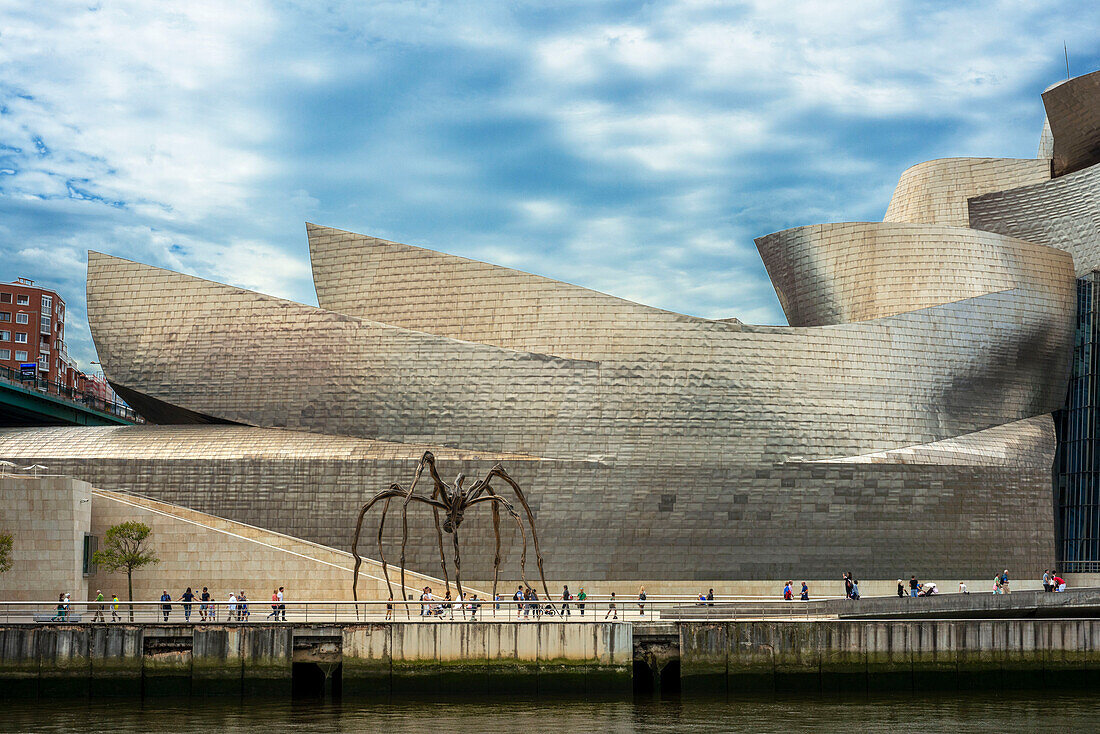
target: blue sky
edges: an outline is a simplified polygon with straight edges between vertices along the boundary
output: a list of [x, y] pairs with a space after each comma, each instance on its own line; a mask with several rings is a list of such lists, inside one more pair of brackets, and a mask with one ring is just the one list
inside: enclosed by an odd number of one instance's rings
[[756, 236], [804, 223], [880, 220], [902, 169], [921, 160], [953, 156], [1032, 157], [1043, 120], [1040, 92], [1065, 75], [1064, 39], [1074, 75], [1100, 69], [1100, 6], [1094, 3], [744, 2], [361, 2], [36, 2], [0, 0], [0, 278], [29, 277], [60, 291], [69, 303], [69, 352], [86, 366], [94, 357], [83, 304], [86, 252], [93, 249], [314, 304], [303, 222], [310, 221], [524, 269], [676, 311], [762, 323], [785, 322], [753, 243]]

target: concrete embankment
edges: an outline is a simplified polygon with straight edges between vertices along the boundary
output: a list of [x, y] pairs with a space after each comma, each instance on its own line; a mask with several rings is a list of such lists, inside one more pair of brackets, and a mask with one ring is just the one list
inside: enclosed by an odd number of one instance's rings
[[1012, 687], [1083, 687], [1100, 683], [1100, 619], [823, 620], [691, 621], [656, 623], [514, 623], [424, 622], [303, 624], [260, 623], [195, 625], [12, 624], [0, 627], [0, 697], [53, 697], [131, 695], [275, 695], [329, 692], [347, 697], [425, 693], [626, 694], [635, 689], [730, 694], [766, 690], [970, 689]]
[[1091, 686], [1100, 680], [1100, 620], [1013, 619], [1009, 620], [883, 621], [806, 621], [680, 622], [681, 686], [685, 693], [779, 690], [850, 690], [946, 688], [975, 689], [979, 688]]
[[28, 697], [132, 695], [289, 695], [298, 683], [320, 681], [323, 689], [338, 690], [345, 696], [372, 696], [420, 692], [476, 692], [484, 694], [511, 691], [538, 694], [550, 692], [630, 692], [633, 648], [630, 624], [601, 623], [394, 623], [380, 624], [290, 625], [281, 624], [199, 625], [43, 625], [15, 624], [0, 626], [0, 696]]

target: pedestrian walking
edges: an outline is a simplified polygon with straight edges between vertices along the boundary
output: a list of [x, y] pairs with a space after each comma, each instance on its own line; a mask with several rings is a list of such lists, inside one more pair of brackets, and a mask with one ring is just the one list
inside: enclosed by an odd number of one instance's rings
[[585, 602], [587, 598], [587, 595], [583, 587], [581, 587], [577, 596], [578, 606], [581, 617], [585, 615]]
[[906, 596], [903, 582], [900, 578], [897, 581], [897, 596], [900, 598]]
[[1052, 578], [1048, 568], [1047, 570], [1044, 570], [1042, 581], [1044, 592], [1052, 592]]
[[609, 605], [607, 611], [605, 615], [605, 620], [614, 613], [614, 619], [617, 619], [617, 614], [616, 597], [615, 592], [611, 592], [609, 600]]
[[454, 620], [453, 619], [453, 605], [451, 602], [451, 594], [448, 588], [445, 593], [444, 599], [441, 607], [444, 613], [450, 612], [450, 619]]
[[844, 586], [845, 592], [845, 597], [850, 599], [852, 595], [852, 582], [850, 572], [845, 572], [843, 575]]
[[[170, 614], [172, 609], [172, 605], [167, 603], [162, 603], [161, 608], [164, 622], [168, 622]], [[161, 602], [170, 602], [172, 599], [165, 588], [160, 599]]]
[[806, 582], [802, 582], [801, 586], [800, 599], [804, 601], [809, 601], [809, 595], [808, 586]]
[[96, 601], [95, 609], [95, 613], [92, 619], [93, 623], [97, 621], [102, 622], [106, 622], [103, 613], [103, 602], [104, 598], [101, 590], [97, 589], [95, 601]]
[[910, 597], [914, 598], [918, 596], [920, 585], [915, 575], [912, 575], [909, 582], [910, 592]]
[[278, 589], [273, 589], [271, 600], [272, 604], [271, 605], [272, 612], [266, 618], [270, 619], [274, 617], [275, 621], [278, 621], [279, 607], [278, 605], [279, 599]]
[[279, 610], [281, 614], [281, 620], [286, 622], [286, 611], [284, 591], [284, 587], [280, 586], [278, 589], [278, 594]]
[[394, 607], [392, 594], [390, 595], [386, 605], [386, 609], [385, 620], [391, 620], [393, 616], [393, 611]]
[[217, 607], [215, 598], [211, 593], [208, 606], [208, 622], [217, 622]]
[[647, 598], [644, 586], [641, 586], [639, 594], [639, 608], [640, 616], [644, 617], [645, 609], [645, 602]]
[[185, 622], [189, 622], [192, 611], [192, 603], [195, 597], [191, 587], [187, 587], [185, 591], [180, 597], [180, 600], [184, 603], [183, 608]]
[[66, 613], [65, 598], [64, 593], [60, 593], [54, 617], [51, 618], [51, 621], [63, 621]]
[[709, 606], [714, 606], [714, 592], [712, 588], [708, 590], [708, 594], [707, 592], [706, 599]]
[[250, 614], [248, 602], [243, 590], [238, 595], [238, 613], [240, 621], [248, 621]]
[[116, 622], [120, 620], [120, 616], [118, 615], [119, 605], [119, 601], [117, 593], [112, 595], [111, 605], [112, 617], [112, 622]]
[[563, 585], [561, 616], [571, 616], [570, 606], [569, 602], [572, 600], [572, 596], [569, 591], [567, 585]]
[[1002, 592], [1006, 594], [1010, 593], [1010, 589], [1008, 569], [1005, 569], [1000, 577]]
[[517, 590], [513, 595], [513, 600], [516, 604], [517, 619], [519, 619], [525, 605], [521, 603], [525, 598], [523, 590], [521, 586], [517, 586]]
[[227, 608], [228, 612], [227, 617], [227, 621], [237, 621], [237, 596], [231, 591], [228, 598], [228, 603]]

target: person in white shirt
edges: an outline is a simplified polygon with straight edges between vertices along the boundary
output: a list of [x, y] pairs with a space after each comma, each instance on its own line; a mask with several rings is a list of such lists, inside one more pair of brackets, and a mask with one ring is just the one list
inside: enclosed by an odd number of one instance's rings
[[231, 591], [228, 598], [228, 612], [227, 621], [233, 621], [236, 619], [236, 608], [237, 596]]

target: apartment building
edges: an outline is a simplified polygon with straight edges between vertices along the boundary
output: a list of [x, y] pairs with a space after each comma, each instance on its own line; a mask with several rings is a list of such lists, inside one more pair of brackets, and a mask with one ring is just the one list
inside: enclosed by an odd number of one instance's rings
[[0, 368], [6, 368], [18, 376], [22, 364], [35, 363], [37, 381], [70, 389], [83, 389], [83, 375], [68, 358], [65, 337], [65, 302], [56, 291], [36, 286], [33, 280], [20, 278], [13, 282], [0, 284]]

